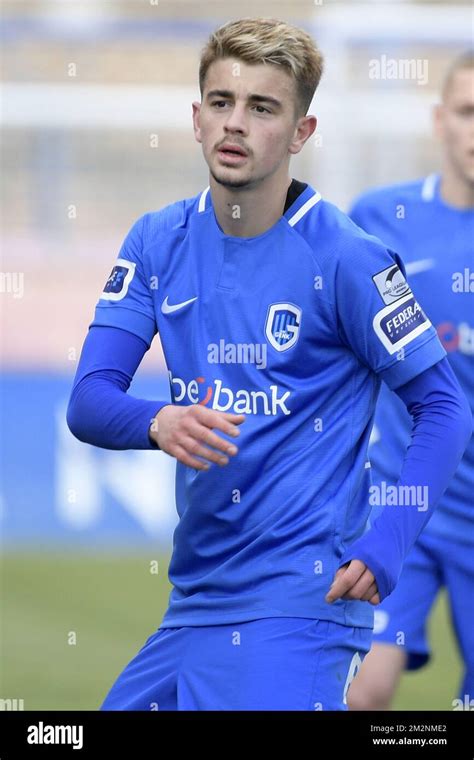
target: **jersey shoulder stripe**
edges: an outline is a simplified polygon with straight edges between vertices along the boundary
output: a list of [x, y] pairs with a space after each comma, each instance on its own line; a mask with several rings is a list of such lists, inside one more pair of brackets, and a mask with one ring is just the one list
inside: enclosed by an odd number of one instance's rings
[[367, 191], [358, 196], [349, 211], [349, 215], [357, 219], [358, 213], [371, 209], [389, 208], [392, 204], [421, 203], [434, 200], [439, 179], [439, 175], [435, 174], [431, 174], [424, 178], [409, 182], [396, 184], [375, 188]]

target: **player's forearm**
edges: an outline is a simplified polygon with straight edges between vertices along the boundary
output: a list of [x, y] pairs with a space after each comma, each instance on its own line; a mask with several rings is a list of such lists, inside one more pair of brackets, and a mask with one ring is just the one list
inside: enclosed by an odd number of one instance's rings
[[169, 404], [169, 400], [145, 400], [130, 396], [127, 392], [134, 374], [148, 347], [145, 342], [135, 335], [121, 329], [95, 326], [91, 328], [84, 344], [67, 411], [67, 423], [72, 433], [81, 441], [107, 449], [156, 449], [157, 445], [148, 435], [153, 418], [162, 407]]
[[410, 444], [406, 453], [399, 481], [394, 488], [391, 484], [386, 484], [385, 494], [380, 483], [380, 501], [385, 507], [368, 532], [352, 545], [343, 558], [344, 563], [355, 558], [362, 560], [375, 575], [381, 599], [387, 597], [396, 585], [404, 560], [418, 536], [430, 518], [436, 505], [449, 484], [461, 459], [472, 433], [472, 416], [467, 400], [456, 379], [446, 358], [396, 391], [411, 413], [414, 422]]
[[157, 412], [170, 401], [152, 401], [140, 399], [130, 396], [120, 388], [117, 382], [117, 373], [113, 371], [90, 374], [80, 382], [73, 391], [68, 408], [67, 420], [70, 430], [79, 440], [102, 448], [122, 450], [127, 449], [157, 449], [156, 444], [150, 439], [148, 432], [153, 419]]

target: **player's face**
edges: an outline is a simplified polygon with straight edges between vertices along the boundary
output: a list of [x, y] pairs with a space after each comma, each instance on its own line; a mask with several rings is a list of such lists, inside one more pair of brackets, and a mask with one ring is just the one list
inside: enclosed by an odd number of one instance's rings
[[447, 160], [449, 161], [457, 176], [464, 182], [474, 185], [474, 68], [459, 69], [454, 75], [445, 96], [443, 104], [439, 106], [436, 115], [436, 123], [437, 131], [443, 143]]
[[[276, 66], [263, 64], [251, 65], [229, 58], [216, 61], [209, 67], [201, 104], [193, 102], [193, 117], [196, 140], [202, 144], [204, 156], [212, 175], [217, 182], [228, 187], [253, 187], [289, 162], [289, 154], [299, 152], [305, 140], [297, 133], [295, 109], [295, 85], [291, 76]], [[226, 144], [237, 146], [243, 151], [239, 154], [226, 149]]]

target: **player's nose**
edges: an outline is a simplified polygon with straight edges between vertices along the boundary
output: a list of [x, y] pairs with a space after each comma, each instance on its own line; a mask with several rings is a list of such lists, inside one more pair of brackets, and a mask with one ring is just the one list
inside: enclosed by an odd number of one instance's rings
[[226, 120], [224, 126], [227, 131], [236, 131], [247, 134], [248, 129], [248, 117], [245, 106], [246, 105], [237, 103], [230, 111]]

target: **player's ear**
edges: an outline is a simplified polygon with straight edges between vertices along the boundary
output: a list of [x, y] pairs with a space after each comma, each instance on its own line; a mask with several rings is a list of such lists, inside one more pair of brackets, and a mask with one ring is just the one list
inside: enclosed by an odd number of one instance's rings
[[193, 124], [195, 139], [200, 143], [202, 142], [201, 138], [200, 123], [200, 114], [201, 104], [196, 101], [192, 103], [192, 110]]
[[289, 147], [289, 152], [292, 154], [296, 154], [300, 152], [306, 142], [316, 129], [317, 123], [317, 118], [313, 115], [307, 115], [299, 118], [295, 127], [293, 139]]

